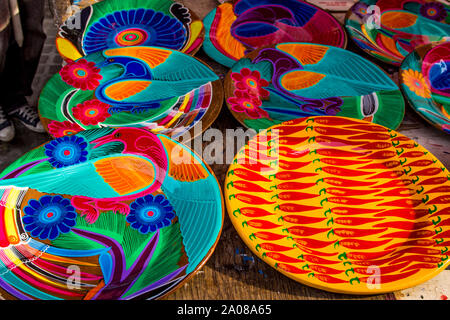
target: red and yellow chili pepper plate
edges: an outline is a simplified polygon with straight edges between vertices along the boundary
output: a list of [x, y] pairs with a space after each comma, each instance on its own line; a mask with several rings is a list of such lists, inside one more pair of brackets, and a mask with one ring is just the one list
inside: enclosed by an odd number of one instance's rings
[[341, 117], [321, 116], [291, 120], [262, 131], [239, 152], [229, 169], [225, 183], [225, 199], [230, 219], [242, 239], [257, 256], [283, 274], [301, 283], [328, 291], [352, 294], [376, 294], [400, 290], [420, 284], [435, 276], [449, 265], [448, 250], [450, 243], [450, 174], [443, 164], [425, 149], [407, 137], [382, 126], [360, 120]]

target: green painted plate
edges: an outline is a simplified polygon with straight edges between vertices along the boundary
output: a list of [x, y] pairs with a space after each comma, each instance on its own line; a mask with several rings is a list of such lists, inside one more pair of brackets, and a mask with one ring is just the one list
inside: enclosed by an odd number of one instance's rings
[[258, 130], [295, 118], [313, 116], [341, 116], [366, 120], [393, 129], [399, 126], [404, 116], [404, 99], [398, 86], [379, 67], [356, 54], [346, 50], [334, 47], [309, 43], [285, 43], [253, 51], [234, 65], [226, 77], [224, 85], [227, 104], [231, 112], [244, 126]]
[[363, 0], [356, 3], [348, 12], [346, 17], [345, 26], [350, 36], [360, 48], [369, 54], [382, 61], [399, 67], [404, 58], [417, 47], [434, 41], [445, 41], [450, 39], [450, 6], [443, 1], [399, 0]]
[[444, 43], [434, 43], [420, 47], [406, 57], [401, 66], [400, 71], [400, 75], [401, 87], [410, 105], [426, 120], [433, 125], [447, 133], [450, 133], [450, 42]]

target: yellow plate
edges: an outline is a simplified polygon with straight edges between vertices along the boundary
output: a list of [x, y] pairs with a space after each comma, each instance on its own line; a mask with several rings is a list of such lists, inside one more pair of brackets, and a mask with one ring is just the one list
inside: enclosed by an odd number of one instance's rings
[[243, 240], [258, 257], [285, 275], [301, 283], [328, 291], [353, 294], [376, 294], [400, 290], [417, 285], [435, 276], [449, 265], [448, 252], [450, 245], [450, 174], [443, 164], [425, 149], [405, 136], [379, 125], [360, 120], [340, 117], [310, 117], [285, 122], [261, 132], [239, 152], [229, 169], [225, 183], [225, 199], [230, 219]]

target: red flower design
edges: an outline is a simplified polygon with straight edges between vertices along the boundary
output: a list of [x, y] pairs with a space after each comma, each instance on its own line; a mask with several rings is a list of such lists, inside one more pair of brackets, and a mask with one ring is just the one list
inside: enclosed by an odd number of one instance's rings
[[247, 92], [239, 90], [236, 90], [233, 97], [228, 98], [227, 102], [229, 103], [232, 110], [239, 113], [246, 113], [250, 118], [255, 119], [264, 118], [270, 118], [267, 112], [260, 108], [262, 101], [258, 97], [251, 95]]
[[261, 77], [260, 72], [256, 70], [252, 71], [248, 68], [242, 68], [240, 73], [232, 73], [231, 76], [235, 83], [235, 87], [239, 90], [247, 91], [254, 95], [262, 97], [260, 98], [265, 98], [269, 96], [269, 92], [262, 87], [267, 87], [269, 84], [269, 82]]
[[85, 59], [81, 59], [69, 63], [61, 69], [60, 74], [63, 81], [72, 86], [84, 90], [92, 90], [99, 86], [100, 82], [98, 81], [103, 78], [100, 74], [100, 69], [96, 67], [94, 62], [89, 62]]
[[88, 100], [83, 103], [78, 105], [72, 109], [73, 116], [77, 119], [84, 125], [96, 125], [101, 122], [105, 121], [107, 118], [111, 116], [108, 110], [111, 106], [96, 99]]
[[74, 134], [79, 132], [83, 130], [83, 128], [78, 125], [78, 124], [67, 121], [61, 122], [55, 121], [51, 121], [48, 125], [48, 130], [51, 135], [56, 138], [59, 138], [68, 135]]

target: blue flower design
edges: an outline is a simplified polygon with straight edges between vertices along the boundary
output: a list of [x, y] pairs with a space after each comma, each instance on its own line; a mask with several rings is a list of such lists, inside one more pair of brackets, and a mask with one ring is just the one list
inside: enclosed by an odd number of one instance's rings
[[77, 214], [74, 207], [71, 205], [70, 200], [66, 199], [61, 196], [52, 196], [46, 195], [37, 200], [33, 199], [29, 201], [27, 206], [23, 210], [25, 214], [22, 219], [26, 231], [30, 233], [32, 237], [36, 237], [42, 240], [48, 239], [53, 240], [57, 238], [60, 234], [70, 232], [71, 228], [75, 226]]
[[131, 209], [129, 214], [127, 217], [127, 221], [131, 227], [138, 230], [143, 234], [156, 231], [157, 230], [171, 225], [171, 220], [176, 216], [168, 199], [163, 195], [161, 194], [156, 196], [150, 195], [137, 199], [130, 205]]
[[87, 148], [87, 142], [83, 138], [76, 136], [65, 136], [54, 140], [45, 145], [45, 153], [49, 158], [49, 162], [56, 168], [60, 168], [70, 166], [79, 163], [87, 161], [87, 157], [88, 153]]
[[187, 38], [187, 33], [182, 23], [177, 19], [151, 9], [141, 9], [136, 9], [117, 11], [107, 15], [100, 19], [90, 26], [83, 40], [83, 50], [88, 54], [111, 48], [130, 46], [158, 46], [177, 50], [182, 48]]

